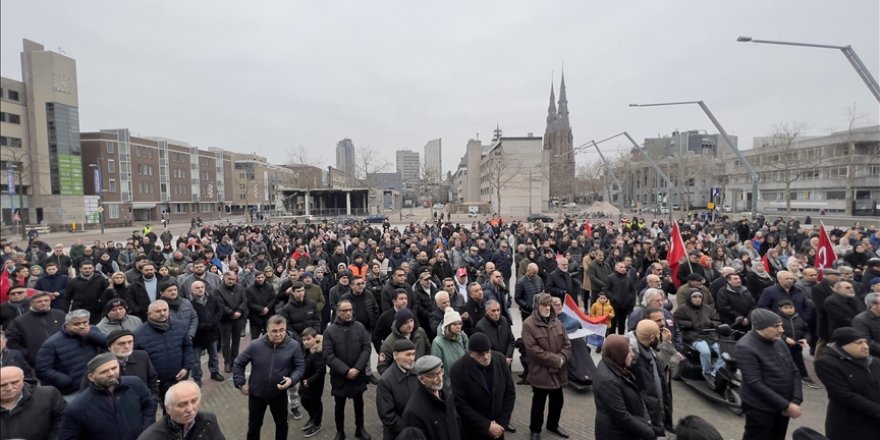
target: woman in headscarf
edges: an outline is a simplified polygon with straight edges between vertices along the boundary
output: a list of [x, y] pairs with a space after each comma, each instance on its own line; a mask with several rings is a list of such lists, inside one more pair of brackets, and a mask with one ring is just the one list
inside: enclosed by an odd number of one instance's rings
[[630, 350], [628, 338], [621, 335], [612, 334], [607, 337], [603, 345], [602, 359], [597, 369], [594, 379], [594, 396], [596, 407], [595, 436], [596, 440], [639, 439], [652, 440], [661, 434], [656, 433], [650, 422], [642, 392], [638, 387], [631, 370], [633, 356]]

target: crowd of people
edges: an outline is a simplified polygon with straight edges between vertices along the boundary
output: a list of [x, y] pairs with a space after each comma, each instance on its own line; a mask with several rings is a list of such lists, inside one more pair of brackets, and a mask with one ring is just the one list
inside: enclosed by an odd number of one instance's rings
[[[806, 369], [805, 353], [815, 358], [815, 370], [829, 397], [825, 428], [827, 438], [873, 438], [880, 429], [880, 326], [880, 231], [873, 228], [832, 229], [828, 233], [838, 259], [832, 267], [818, 267], [819, 229], [793, 220], [681, 218], [677, 225], [685, 251], [682, 261], [669, 262], [673, 226], [662, 221], [565, 219], [549, 224], [493, 220], [460, 224], [449, 219], [397, 227], [362, 224], [197, 224], [180, 236], [146, 227], [125, 240], [50, 246], [35, 238], [24, 248], [3, 242], [0, 287], [2, 438], [224, 438], [215, 416], [200, 409], [202, 379], [231, 382], [248, 399], [247, 439], [259, 438], [267, 407], [274, 418], [276, 440], [288, 437], [288, 419], [309, 415], [302, 436], [311, 437], [322, 431], [326, 376], [334, 407], [335, 439], [346, 439], [345, 407], [353, 402], [355, 439], [371, 439], [364, 422], [367, 408], [381, 420], [383, 439], [500, 439], [518, 430], [511, 422], [517, 392], [531, 388], [530, 439], [539, 440], [545, 431], [563, 439], [571, 436], [560, 423], [573, 341], [567, 336], [579, 323], [562, 309], [568, 295], [585, 314], [606, 320], [607, 330], [593, 381], [596, 416], [593, 427], [597, 439], [721, 438], [706, 422], [693, 414], [674, 423], [670, 381], [686, 347], [697, 351], [706, 383], [713, 383], [724, 361], [713, 332], [722, 324], [746, 334], [737, 344], [745, 416], [744, 439], [784, 439], [789, 420], [802, 415], [802, 385], [819, 388]], [[516, 379], [512, 371], [516, 348], [524, 371]], [[376, 402], [364, 403], [367, 386], [376, 386]], [[516, 308], [522, 321], [518, 339], [513, 330]]]

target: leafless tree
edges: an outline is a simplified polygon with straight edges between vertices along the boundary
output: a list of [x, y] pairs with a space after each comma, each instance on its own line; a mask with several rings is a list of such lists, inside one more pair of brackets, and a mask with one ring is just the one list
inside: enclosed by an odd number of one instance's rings
[[603, 177], [603, 171], [604, 165], [599, 161], [579, 166], [576, 173], [576, 184], [577, 192], [586, 196], [585, 203], [591, 203], [601, 198], [601, 193], [604, 186]]
[[496, 204], [493, 209], [500, 214], [502, 205], [501, 200], [501, 191], [504, 186], [513, 179], [520, 176], [520, 161], [513, 157], [504, 154], [503, 148], [499, 147], [489, 153], [489, 157], [485, 165], [487, 178], [490, 188], [496, 195]]
[[[6, 184], [7, 169], [12, 169], [13, 183], [15, 190], [15, 197], [10, 194], [6, 194], [3, 198], [5, 203], [7, 198], [14, 197], [14, 202], [9, 205], [10, 209], [13, 203], [20, 211], [22, 225], [30, 220], [26, 210], [23, 207], [23, 196], [29, 189], [32, 195], [32, 181], [29, 186], [30, 174], [30, 170], [28, 157], [28, 153], [18, 148], [7, 147], [2, 149], [2, 154], [0, 154], [0, 172], [4, 176], [3, 181], [4, 188]], [[12, 221], [12, 213], [10, 210], [10, 218]], [[20, 229], [24, 234], [24, 228]]]
[[701, 154], [687, 155], [670, 158], [671, 174], [670, 178], [675, 182], [678, 188], [677, 195], [679, 204], [683, 210], [688, 209], [691, 204], [691, 194], [700, 190], [710, 190], [706, 188], [700, 182], [713, 174], [714, 157]]
[[856, 148], [855, 135], [856, 130], [867, 125], [869, 120], [867, 113], [861, 112], [857, 109], [855, 102], [852, 106], [848, 107], [844, 110], [848, 122], [847, 131], [847, 136], [849, 140], [847, 144], [843, 162], [846, 168], [845, 191], [845, 213], [848, 217], [853, 215], [854, 195], [854, 180], [859, 170], [869, 166], [871, 158], [859, 153]]
[[371, 187], [375, 185], [371, 178], [371, 174], [387, 172], [392, 168], [391, 162], [381, 156], [370, 146], [358, 148], [356, 155], [355, 172], [358, 176], [351, 176], [362, 184]]
[[784, 123], [776, 125], [770, 135], [766, 144], [762, 145], [762, 164], [767, 171], [766, 175], [768, 179], [784, 185], [784, 197], [787, 213], [791, 215], [791, 185], [804, 177], [807, 172], [815, 172], [824, 160], [821, 154], [815, 149], [806, 149], [798, 150], [797, 145], [797, 139], [806, 127], [800, 123]]

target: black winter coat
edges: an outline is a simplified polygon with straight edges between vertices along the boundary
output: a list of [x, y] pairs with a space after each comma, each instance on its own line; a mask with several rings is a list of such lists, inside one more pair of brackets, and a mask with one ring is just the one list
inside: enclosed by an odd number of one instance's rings
[[650, 422], [642, 392], [636, 384], [633, 377], [625, 375], [615, 365], [607, 365], [611, 361], [603, 358], [596, 370], [593, 384], [596, 409], [595, 428], [595, 440], [642, 439], [656, 439], [655, 431]]
[[542, 279], [536, 275], [533, 279], [525, 275], [518, 279], [515, 285], [515, 291], [514, 300], [519, 305], [520, 313], [530, 314], [533, 310], [534, 296], [544, 291], [544, 284]]
[[240, 284], [236, 284], [230, 287], [222, 283], [215, 292], [219, 299], [223, 307], [223, 317], [220, 322], [230, 322], [235, 320], [231, 316], [237, 311], [242, 313], [238, 320], [246, 319], [248, 315], [248, 309], [247, 300], [244, 288]]
[[215, 293], [207, 296], [204, 304], [196, 301], [191, 301], [192, 306], [195, 311], [198, 318], [198, 328], [192, 341], [193, 347], [204, 348], [211, 343], [219, 339], [219, 328], [223, 313], [223, 305]]
[[88, 334], [84, 337], [67, 332], [64, 328], [47, 339], [40, 348], [37, 356], [36, 369], [37, 376], [44, 385], [50, 385], [58, 388], [61, 393], [66, 395], [78, 391], [81, 387], [81, 380], [86, 371], [86, 363], [99, 353], [105, 350], [106, 344], [106, 336], [93, 325]]
[[836, 295], [833, 290], [833, 284], [827, 280], [823, 280], [813, 286], [810, 291], [812, 301], [816, 309], [817, 325], [817, 333], [818, 337], [828, 342], [831, 335], [828, 329], [828, 321], [825, 309], [825, 302], [827, 298]]
[[710, 344], [717, 342], [717, 334], [707, 330], [716, 329], [719, 323], [713, 308], [707, 305], [703, 305], [698, 308], [692, 305], [689, 300], [680, 306], [673, 315], [676, 322], [679, 326], [685, 343], [691, 344], [697, 340], [703, 340]]
[[278, 314], [287, 320], [287, 329], [299, 335], [301, 334], [304, 329], [310, 327], [316, 330], [320, 330], [320, 314], [315, 303], [304, 297], [302, 302], [291, 297]]
[[136, 440], [141, 433], [154, 423], [157, 406], [157, 402], [147, 387], [137, 378], [121, 376], [119, 385], [114, 389], [112, 397], [107, 390], [99, 390], [91, 386], [78, 395], [66, 408], [63, 415], [58, 436], [58, 440], [103, 439]]
[[[142, 319], [142, 321], [146, 321], [147, 319], [148, 308], [150, 303], [150, 298], [145, 286], [142, 278], [138, 278], [129, 285], [128, 292], [129, 298], [125, 298], [129, 308], [129, 314], [135, 315]], [[158, 283], [162, 281], [157, 281], [157, 291], [158, 289]]]
[[852, 327], [856, 328], [868, 336], [868, 340], [871, 356], [880, 357], [880, 316], [876, 316], [871, 311], [867, 310], [854, 317], [852, 321]]
[[725, 285], [717, 293], [715, 300], [715, 305], [721, 323], [733, 326], [737, 326], [742, 329], [741, 323], [743, 318], [747, 318], [749, 314], [755, 307], [755, 302], [754, 298], [750, 293], [747, 288], [743, 288], [738, 291], [733, 290], [729, 285]]
[[352, 291], [342, 295], [340, 299], [347, 299], [353, 304], [353, 313], [354, 319], [364, 325], [368, 332], [371, 332], [378, 320], [379, 316], [379, 308], [375, 301], [374, 296], [365, 290], [361, 294], [357, 295]]
[[880, 428], [880, 365], [876, 358], [859, 361], [854, 360], [832, 342], [815, 362], [816, 374], [826, 387], [829, 401], [827, 406], [825, 428], [828, 439], [864, 440], [876, 439]]
[[416, 389], [421, 386], [416, 375], [409, 372], [403, 372], [398, 366], [394, 365], [383, 372], [376, 389], [376, 407], [383, 426], [383, 440], [395, 440], [402, 429], [400, 419], [410, 398]]
[[793, 361], [788, 347], [781, 339], [774, 341], [769, 340], [759, 335], [756, 331], [752, 330], [738, 341], [736, 347], [736, 353], [737, 363], [742, 375], [741, 397], [744, 404], [765, 412], [780, 413], [786, 409], [789, 403], [799, 404], [803, 401], [801, 378], [799, 371]]
[[37, 312], [31, 311], [13, 320], [6, 332], [8, 347], [19, 351], [24, 355], [31, 367], [36, 365], [37, 354], [41, 345], [52, 335], [61, 330], [65, 317], [65, 313], [56, 309], [51, 309], [45, 312]]
[[[252, 319], [258, 319], [260, 318], [267, 319], [274, 314], [276, 299], [276, 294], [272, 285], [268, 282], [264, 282], [261, 287], [255, 283], [246, 289], [247, 302], [249, 310], [249, 317]], [[261, 314], [263, 308], [268, 308], [268, 313], [262, 317]]]
[[58, 390], [50, 386], [37, 386], [26, 382], [22, 391], [22, 398], [11, 411], [0, 406], [0, 439], [55, 440], [63, 412], [67, 404]]
[[[222, 432], [214, 414], [200, 411], [196, 416], [193, 427], [190, 430], [187, 439], [192, 440], [226, 440]], [[155, 440], [182, 439], [184, 438], [181, 426], [171, 420], [169, 416], [165, 415], [164, 417], [152, 425], [139, 436], [137, 440]]]
[[824, 305], [826, 315], [828, 335], [832, 335], [836, 329], [843, 327], [851, 327], [852, 323], [852, 319], [866, 308], [864, 302], [855, 297], [845, 297], [838, 294], [834, 294], [826, 299]]
[[94, 325], [98, 323], [102, 316], [102, 308], [99, 300], [107, 286], [106, 280], [101, 276], [97, 274], [93, 274], [91, 278], [87, 279], [79, 277], [69, 280], [66, 291], [66, 294], [71, 310], [84, 309], [90, 312], [90, 324]]
[[247, 381], [249, 394], [259, 398], [270, 399], [286, 394], [286, 390], [279, 390], [276, 385], [286, 377], [292, 379], [292, 384], [296, 384], [302, 379], [305, 367], [304, 356], [301, 346], [290, 334], [280, 344], [276, 345], [269, 341], [268, 335], [263, 335], [249, 344], [235, 359], [232, 366], [234, 386], [240, 389], [245, 383], [245, 369], [247, 365], [251, 364], [251, 373]]
[[548, 275], [545, 290], [552, 295], [559, 298], [564, 301], [565, 294], [576, 296], [575, 286], [571, 274], [558, 268]]
[[315, 399], [320, 400], [323, 392], [327, 367], [323, 357], [322, 346], [320, 339], [313, 348], [306, 354], [304, 371], [302, 378], [302, 382], [308, 382], [308, 386], [301, 383], [299, 389], [299, 395], [304, 399]]
[[608, 292], [614, 309], [616, 314], [628, 314], [635, 306], [635, 298], [636, 294], [632, 280], [628, 273], [621, 274], [613, 271], [608, 277], [606, 292]]
[[507, 366], [505, 356], [495, 351], [491, 351], [492, 360], [488, 367], [492, 382], [490, 389], [481, 367], [473, 358], [468, 355], [463, 356], [453, 363], [449, 373], [455, 379], [453, 383], [453, 395], [460, 418], [462, 439], [487, 440], [492, 438], [489, 434], [490, 421], [495, 421], [502, 426], [507, 426], [510, 421], [516, 398], [515, 388], [512, 380], [511, 371]]
[[[642, 391], [649, 417], [657, 435], [662, 436], [666, 433], [662, 430], [666, 426], [672, 427], [672, 396], [669, 382], [664, 378], [668, 377], [665, 365], [660, 362], [651, 348], [647, 348], [636, 342], [634, 348], [630, 342], [633, 349], [634, 357], [631, 369], [636, 383]], [[655, 370], [660, 379], [660, 389], [658, 390], [655, 384]]]
[[461, 440], [460, 424], [456, 411], [454, 399], [450, 392], [444, 388], [441, 392], [443, 399], [439, 399], [420, 384], [413, 393], [401, 417], [401, 428], [414, 427], [420, 429], [428, 440]]
[[507, 358], [513, 358], [515, 337], [514, 337], [508, 320], [504, 316], [500, 316], [498, 321], [492, 321], [486, 316], [478, 322], [475, 328], [475, 332], [480, 332], [486, 334], [490, 342], [492, 349], [500, 353]]
[[[331, 394], [335, 397], [352, 397], [362, 394], [366, 389], [367, 380], [365, 372], [371, 354], [370, 334], [362, 324], [356, 321], [343, 321], [338, 318], [335, 322], [327, 327], [323, 336], [323, 347], [324, 359], [330, 370], [331, 388]], [[355, 379], [347, 379], [346, 375], [351, 368], [357, 369], [360, 373]]]

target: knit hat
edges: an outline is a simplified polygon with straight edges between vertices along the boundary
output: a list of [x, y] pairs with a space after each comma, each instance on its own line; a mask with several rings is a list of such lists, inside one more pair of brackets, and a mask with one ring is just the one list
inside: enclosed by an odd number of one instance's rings
[[752, 329], [757, 330], [761, 330], [782, 322], [782, 318], [775, 313], [766, 309], [756, 308], [751, 313], [749, 317], [752, 325]]
[[491, 350], [491, 344], [487, 336], [483, 333], [479, 332], [475, 332], [469, 340], [468, 351], [474, 352], [478, 352], [482, 353]]
[[306, 277], [310, 278], [314, 278], [314, 277], [313, 273], [309, 271], [305, 271], [300, 275], [300, 279], [306, 278]]
[[697, 273], [692, 273], [687, 276], [687, 281], [701, 281], [705, 278], [703, 276]]
[[854, 328], [850, 327], [842, 327], [837, 329], [833, 332], [832, 339], [838, 346], [842, 347], [846, 345], [861, 339], [867, 339], [866, 335], [860, 331]]
[[132, 331], [125, 329], [120, 330], [115, 330], [109, 333], [106, 338], [107, 342], [107, 347], [109, 347], [118, 339], [124, 336], [135, 335]]
[[114, 308], [118, 306], [122, 306], [128, 312], [129, 308], [126, 301], [120, 298], [115, 298], [108, 301], [105, 305], [103, 309], [103, 315], [105, 316]]
[[349, 270], [342, 270], [339, 276], [340, 278], [345, 277], [349, 278], [350, 280], [352, 277], [352, 272]]
[[454, 323], [462, 321], [461, 315], [452, 308], [448, 306], [445, 310], [444, 317], [442, 324], [442, 329], [446, 329], [450, 325]]
[[871, 279], [869, 285], [872, 286], [877, 285], [875, 284], [880, 284], [880, 277], [875, 277]]
[[118, 361], [116, 357], [113, 353], [108, 352], [104, 352], [92, 358], [87, 364], [87, 372], [92, 373], [100, 366], [112, 361]]
[[422, 375], [431, 373], [441, 368], [443, 364], [441, 358], [431, 355], [427, 355], [419, 358], [416, 361], [413, 368], [413, 372], [417, 375]]
[[401, 326], [408, 320], [414, 320], [414, 314], [407, 308], [403, 308], [395, 313], [394, 322], [394, 328], [399, 331], [400, 326]]
[[404, 351], [413, 350], [416, 348], [414, 343], [408, 339], [399, 339], [393, 344], [392, 351], [395, 353]]

